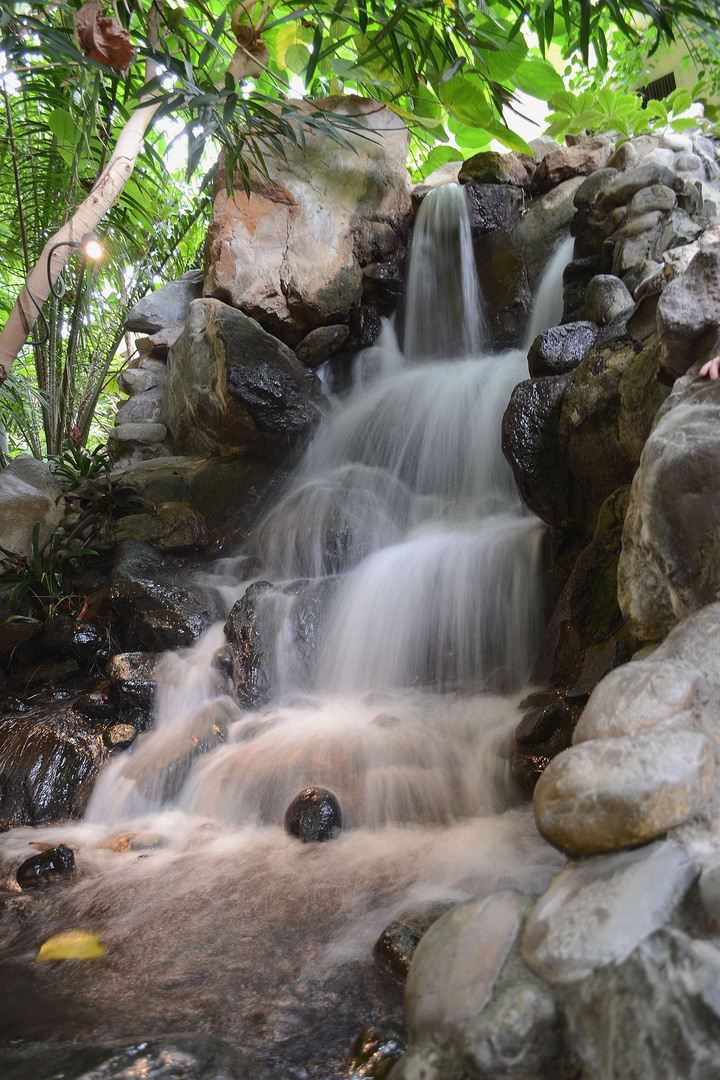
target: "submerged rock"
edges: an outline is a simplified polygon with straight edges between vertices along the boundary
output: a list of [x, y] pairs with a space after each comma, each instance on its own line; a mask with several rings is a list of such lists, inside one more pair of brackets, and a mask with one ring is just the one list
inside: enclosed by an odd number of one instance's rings
[[18, 869], [16, 877], [19, 885], [24, 889], [49, 884], [55, 879], [67, 875], [75, 870], [74, 851], [64, 844], [60, 844], [55, 848], [43, 851], [25, 860]]
[[397, 1025], [390, 1022], [366, 1026], [359, 1034], [352, 1047], [349, 1080], [386, 1080], [392, 1067], [405, 1051], [407, 1044], [406, 1033]]
[[420, 941], [429, 928], [445, 913], [452, 904], [437, 904], [427, 910], [411, 913], [392, 922], [385, 928], [375, 944], [374, 951], [375, 956], [394, 972], [404, 978], [407, 974], [416, 949]]
[[284, 823], [286, 832], [290, 835], [299, 838], [303, 843], [314, 842], [323, 842], [334, 838], [342, 827], [342, 812], [336, 797], [325, 788], [313, 787], [305, 790], [297, 795], [286, 811]]
[[4, 1068], [4, 1080], [56, 1080], [60, 1075], [66, 1080], [135, 1080], [140, 1076], [145, 1080], [295, 1080], [296, 1074], [282, 1068], [264, 1065], [239, 1054], [227, 1043], [212, 1035], [193, 1033], [155, 1036], [113, 1043], [102, 1043], [45, 1050], [33, 1056], [4, 1054], [0, 1061]]

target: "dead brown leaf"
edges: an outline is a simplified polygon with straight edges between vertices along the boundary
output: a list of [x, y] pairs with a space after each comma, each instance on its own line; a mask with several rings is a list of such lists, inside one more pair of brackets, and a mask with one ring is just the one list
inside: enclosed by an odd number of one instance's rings
[[125, 75], [136, 54], [135, 49], [130, 43], [129, 34], [114, 17], [103, 17], [101, 0], [86, 0], [75, 16], [74, 29], [76, 39], [85, 56]]

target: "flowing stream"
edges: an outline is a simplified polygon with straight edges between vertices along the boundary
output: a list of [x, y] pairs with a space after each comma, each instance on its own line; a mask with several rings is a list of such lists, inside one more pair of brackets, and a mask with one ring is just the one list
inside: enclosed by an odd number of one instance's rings
[[[374, 964], [371, 947], [386, 924], [403, 913], [504, 888], [539, 894], [559, 867], [559, 858], [536, 834], [529, 806], [516, 804], [509, 776], [508, 749], [542, 627], [542, 525], [521, 506], [500, 446], [500, 422], [513, 386], [527, 376], [526, 347], [497, 355], [484, 355], [482, 307], [462, 189], [450, 184], [428, 196], [418, 217], [409, 272], [403, 350], [386, 324], [380, 344], [357, 358], [353, 391], [333, 404], [284, 497], [263, 522], [251, 551], [220, 566], [215, 580], [231, 604], [258, 580], [256, 613], [264, 628], [269, 702], [256, 709], [238, 708], [213, 660], [225, 639], [218, 625], [192, 649], [165, 657], [155, 728], [106, 768], [97, 785], [84, 823], [9, 833], [0, 853], [3, 863], [26, 855], [29, 837], [73, 845], [80, 870], [72, 887], [49, 890], [12, 939], [16, 957], [40, 935], [80, 927], [101, 933], [109, 957], [76, 973], [38, 970], [22, 992], [11, 979], [3, 1008], [26, 1038], [94, 1039], [183, 1030], [210, 1030], [261, 1059], [290, 1065], [300, 1077], [340, 1077], [354, 1036], [366, 1022], [401, 1018], [402, 986]], [[303, 845], [283, 832], [284, 812], [296, 793], [315, 784], [332, 790], [342, 807], [344, 829], [331, 843]], [[567, 245], [555, 255], [542, 286], [530, 334], [556, 322]]]

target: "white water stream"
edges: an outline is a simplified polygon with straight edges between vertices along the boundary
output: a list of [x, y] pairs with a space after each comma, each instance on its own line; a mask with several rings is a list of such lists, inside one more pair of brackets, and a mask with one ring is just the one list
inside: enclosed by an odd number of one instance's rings
[[[62, 828], [64, 841], [78, 848], [88, 876], [68, 893], [67, 919], [98, 925], [126, 960], [127, 978], [113, 996], [98, 979], [85, 991], [123, 1015], [119, 1028], [133, 1028], [120, 1005], [143, 949], [126, 941], [130, 926], [153, 942], [145, 962], [160, 969], [153, 987], [173, 973], [206, 970], [210, 948], [246, 987], [265, 969], [269, 933], [285, 943], [253, 1001], [267, 997], [257, 1032], [241, 1017], [215, 1024], [213, 1008], [226, 1010], [227, 987], [190, 1021], [183, 1021], [183, 990], [163, 996], [165, 1012], [148, 1005], [146, 1023], [204, 1026], [268, 1056], [267, 1047], [298, 1037], [292, 1009], [301, 985], [332, 986], [344, 964], [368, 963], [372, 944], [389, 919], [410, 908], [438, 900], [457, 900], [510, 885], [533, 895], [543, 890], [560, 861], [535, 833], [530, 808], [514, 806], [506, 753], [542, 627], [541, 563], [543, 528], [521, 505], [500, 447], [500, 421], [514, 384], [527, 376], [526, 347], [498, 355], [482, 354], [482, 311], [462, 190], [451, 184], [428, 196], [418, 217], [409, 274], [404, 354], [387, 324], [379, 346], [358, 357], [354, 391], [330, 410], [287, 493], [260, 528], [256, 545], [274, 621], [272, 705], [255, 712], [241, 711], [219, 687], [212, 659], [224, 639], [219, 625], [192, 649], [166, 658], [155, 727], [109, 765], [97, 784], [85, 824]], [[332, 843], [306, 847], [282, 834], [284, 812], [295, 794], [313, 784], [331, 789], [341, 804], [345, 829]], [[292, 634], [294, 601], [281, 586], [290, 580], [332, 578], [324, 629], [310, 672], [300, 676]], [[558, 322], [566, 246], [548, 270], [531, 333]], [[315, 913], [304, 927], [290, 934], [292, 898]], [[133, 852], [117, 853], [101, 846], [120, 834], [140, 837]], [[226, 565], [219, 581], [231, 603], [251, 584], [230, 579]], [[337, 1052], [329, 1048], [325, 1065], [298, 1075], [329, 1077]], [[309, 1059], [277, 1050], [278, 1058], [307, 1068]], [[28, 830], [13, 831], [12, 852], [27, 843]], [[108, 925], [89, 914], [105, 901]], [[359, 1030], [364, 1016], [347, 1020]], [[206, 940], [211, 909], [212, 943]]]

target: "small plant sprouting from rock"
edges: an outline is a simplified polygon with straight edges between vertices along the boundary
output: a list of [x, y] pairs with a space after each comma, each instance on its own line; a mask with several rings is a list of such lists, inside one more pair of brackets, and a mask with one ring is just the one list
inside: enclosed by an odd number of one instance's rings
[[94, 536], [101, 537], [110, 519], [138, 512], [155, 510], [155, 505], [139, 493], [137, 488], [130, 484], [118, 485], [118, 478], [112, 475], [112, 459], [106, 446], [97, 446], [90, 452], [85, 447], [73, 446], [54, 461], [52, 468], [59, 481], [65, 486], [66, 514], [62, 524], [68, 545], [78, 550]]

